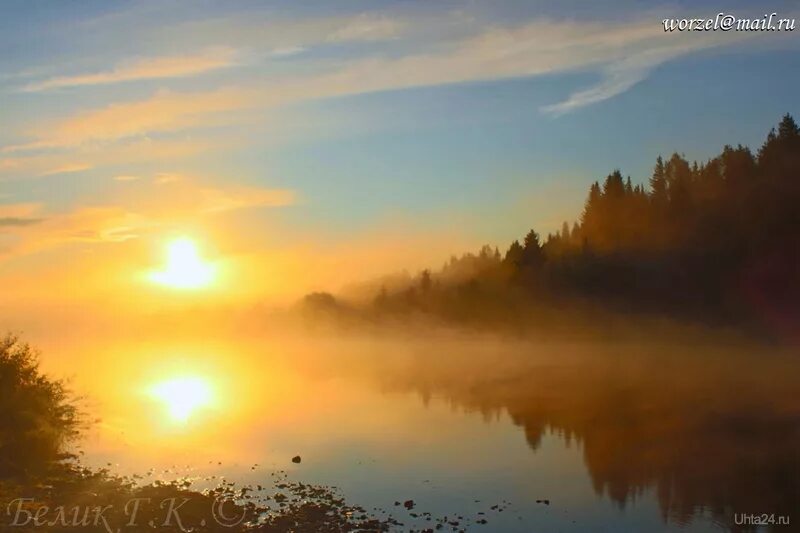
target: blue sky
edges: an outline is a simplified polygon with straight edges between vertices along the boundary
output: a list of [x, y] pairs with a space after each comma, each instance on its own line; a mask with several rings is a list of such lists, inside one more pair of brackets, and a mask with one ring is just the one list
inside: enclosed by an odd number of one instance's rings
[[[774, 12], [789, 18], [800, 14], [791, 2], [712, 2], [572, 1], [497, 2], [262, 2], [4, 2], [0, 10], [0, 221], [0, 281], [55, 256], [62, 262], [88, 251], [98, 257], [136, 256], [137, 246], [180, 231], [192, 231], [233, 255], [258, 250], [324, 256], [334, 271], [343, 253], [364, 260], [378, 248], [382, 259], [363, 271], [364, 275], [395, 265], [412, 269], [485, 241], [503, 246], [533, 226], [546, 233], [578, 215], [589, 183], [618, 168], [638, 181], [646, 181], [656, 155], [676, 151], [700, 160], [714, 155], [725, 143], [758, 145], [784, 112], [799, 114], [800, 32], [746, 32], [664, 33], [660, 21], [666, 17], [712, 17], [721, 11], [745, 18]], [[342, 275], [308, 282], [311, 286], [349, 281]]]

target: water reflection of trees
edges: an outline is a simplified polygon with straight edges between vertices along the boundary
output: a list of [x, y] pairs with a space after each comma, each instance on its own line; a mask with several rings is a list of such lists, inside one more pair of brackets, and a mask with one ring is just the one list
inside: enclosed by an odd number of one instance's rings
[[548, 350], [539, 357], [506, 357], [494, 350], [459, 361], [458, 368], [431, 354], [417, 356], [421, 371], [384, 378], [391, 389], [416, 390], [426, 399], [440, 397], [466, 409], [489, 413], [506, 411], [514, 423], [523, 429], [528, 443], [535, 452], [547, 430], [579, 443], [595, 490], [622, 506], [645, 490], [654, 489], [665, 521], [685, 523], [702, 510], [718, 521], [735, 531], [733, 513], [772, 513], [789, 516], [800, 507], [800, 404], [793, 372], [797, 364], [776, 355], [762, 354], [758, 361], [743, 353], [695, 353], [646, 353], [631, 347], [619, 350]]

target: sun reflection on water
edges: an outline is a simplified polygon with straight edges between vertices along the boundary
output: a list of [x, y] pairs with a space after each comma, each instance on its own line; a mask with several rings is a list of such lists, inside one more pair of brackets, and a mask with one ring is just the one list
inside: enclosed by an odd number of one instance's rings
[[193, 414], [200, 409], [214, 405], [214, 391], [209, 381], [205, 378], [194, 376], [185, 376], [171, 379], [157, 383], [150, 388], [149, 392], [151, 396], [163, 403], [171, 420], [180, 423], [186, 423]]

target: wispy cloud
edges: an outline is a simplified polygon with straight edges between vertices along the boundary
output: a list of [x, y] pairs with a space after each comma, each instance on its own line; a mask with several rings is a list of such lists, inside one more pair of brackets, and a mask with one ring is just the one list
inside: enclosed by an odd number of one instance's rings
[[[105, 203], [81, 206], [65, 212], [44, 213], [41, 204], [14, 204], [0, 205], [0, 226], [6, 235], [14, 235], [17, 239], [16, 244], [5, 251], [5, 257], [27, 255], [72, 243], [116, 243], [131, 240], [190, 221], [194, 224], [240, 210], [289, 206], [296, 202], [296, 194], [293, 190], [254, 186], [220, 185], [182, 174], [180, 178], [159, 185], [151, 181], [139, 180], [134, 186], [138, 189], [128, 191], [116, 201], [110, 199]], [[153, 187], [166, 187], [156, 194]]]
[[644, 70], [620, 70], [610, 69], [601, 82], [594, 86], [571, 94], [566, 100], [558, 103], [541, 107], [542, 112], [556, 116], [564, 114], [589, 105], [603, 101], [618, 95], [628, 90], [647, 77], [648, 71]]
[[237, 187], [222, 189], [212, 187], [199, 189], [201, 210], [206, 213], [222, 213], [236, 210], [269, 207], [284, 207], [296, 203], [296, 195], [294, 191], [286, 189], [273, 189], [249, 187]]
[[299, 46], [288, 46], [284, 47], [278, 47], [272, 50], [269, 55], [275, 58], [284, 58], [294, 56], [304, 52], [306, 48]]
[[43, 220], [40, 218], [34, 218], [12, 217], [0, 217], [0, 227], [22, 227], [31, 225], [36, 224]]
[[153, 181], [154, 184], [159, 185], [164, 185], [180, 181], [186, 179], [180, 174], [168, 172], [161, 172], [156, 175]]
[[137, 237], [145, 229], [154, 225], [154, 221], [143, 215], [119, 206], [110, 205], [81, 207], [69, 212], [51, 216], [47, 223], [37, 228], [40, 234], [24, 243], [22, 247], [24, 251], [28, 253], [61, 245], [71, 242], [120, 242]]
[[[38, 140], [40, 141], [35, 141], [4, 146], [0, 149], [0, 153], [11, 154], [19, 152], [27, 152], [55, 147], [52, 142]], [[14, 160], [8, 159], [4, 160], [6, 165], [14, 164]], [[3, 164], [0, 164], [0, 168], [3, 168]]]
[[366, 14], [366, 13], [345, 21], [337, 28], [332, 31], [326, 40], [330, 42], [380, 41], [394, 39], [400, 36], [406, 26], [406, 21], [399, 19], [383, 15]]
[[124, 61], [110, 70], [93, 73], [54, 77], [26, 85], [21, 89], [26, 92], [34, 92], [81, 86], [119, 83], [133, 81], [194, 76], [207, 72], [236, 64], [237, 58], [237, 53], [235, 49], [228, 47], [214, 47], [192, 55], [179, 55], [156, 57], [137, 58]]
[[203, 46], [210, 42], [224, 42], [232, 46], [248, 49], [273, 50], [284, 49], [306, 49], [331, 43], [372, 43], [395, 40], [415, 31], [432, 18], [430, 14], [424, 19], [377, 12], [370, 12], [334, 15], [289, 17], [278, 15], [273, 10], [252, 9], [215, 17], [192, 19], [172, 26], [169, 33], [154, 31], [144, 23], [130, 30], [140, 38], [145, 39], [157, 45], [181, 43], [190, 47]]
[[[394, 56], [372, 55], [309, 61], [300, 69], [278, 70], [236, 86], [188, 93], [160, 91], [143, 100], [122, 102], [80, 112], [68, 118], [40, 125], [29, 142], [2, 148], [7, 153], [53, 147], [78, 146], [84, 143], [116, 141], [158, 132], [174, 132], [186, 129], [252, 119], [252, 115], [232, 112], [277, 107], [299, 101], [416, 87], [535, 76], [573, 71], [596, 71], [603, 76], [596, 86], [579, 90], [562, 101], [543, 107], [542, 112], [557, 115], [608, 99], [632, 88], [660, 64], [696, 51], [738, 43], [755, 35], [747, 32], [712, 32], [676, 35], [666, 34], [654, 15], [643, 19], [615, 22], [594, 22], [542, 19], [505, 26], [496, 25], [453, 40], [427, 43], [425, 52], [408, 52]], [[356, 39], [358, 31], [375, 38], [401, 34], [398, 21], [373, 18], [348, 19], [350, 25], [333, 25], [341, 33], [337, 39]], [[171, 71], [167, 67], [150, 69], [150, 73]], [[131, 68], [124, 73], [148, 69]]]
[[[737, 44], [743, 40], [757, 38], [753, 33], [726, 34], [721, 32], [677, 36], [664, 33], [655, 16], [644, 19], [614, 23], [601, 23], [540, 19], [514, 26], [497, 26], [458, 41], [434, 46], [430, 52], [406, 55], [395, 58], [370, 58], [355, 60], [334, 72], [317, 76], [313, 83], [304, 84], [309, 97], [315, 89], [319, 96], [329, 96], [478, 81], [528, 77], [574, 71], [597, 71], [604, 75], [598, 86], [576, 92], [563, 102], [546, 107], [544, 112], [563, 113], [610, 98], [627, 90], [643, 79], [657, 66], [675, 58], [709, 48]], [[303, 95], [303, 88], [299, 87], [292, 93]]]
[[68, 163], [45, 171], [38, 175], [43, 176], [47, 176], [61, 174], [74, 173], [79, 172], [93, 168], [92, 165], [85, 163]]
[[32, 143], [4, 147], [5, 151], [12, 153], [32, 149], [77, 146], [90, 141], [115, 141], [157, 132], [175, 131], [196, 125], [208, 125], [214, 116], [223, 121], [222, 113], [253, 106], [253, 92], [235, 89], [220, 89], [212, 91], [196, 93], [175, 93], [167, 91], [159, 91], [151, 97], [143, 100], [112, 104], [106, 107], [80, 112], [70, 117], [41, 125], [35, 130], [39, 139]]
[[[22, 155], [18, 154], [0, 160], [0, 180], [19, 179], [52, 175], [71, 170], [75, 171], [88, 170], [90, 164], [93, 169], [111, 165], [116, 168], [136, 166], [143, 161], [163, 163], [167, 161], [182, 160], [201, 152], [207, 152], [227, 146], [227, 140], [217, 140], [213, 142], [201, 139], [169, 138], [154, 139], [141, 137], [119, 142], [107, 143], [90, 143], [51, 150], [34, 149], [34, 153]], [[113, 175], [120, 181], [138, 176], [135, 171]], [[26, 151], [20, 148], [17, 152]]]
[[170, 199], [168, 204], [163, 207], [167, 210], [190, 212], [204, 214], [214, 214], [243, 209], [263, 207], [280, 207], [294, 204], [296, 200], [296, 194], [292, 190], [235, 185], [218, 186], [203, 184], [197, 178], [179, 173], [171, 172], [161, 172], [154, 177], [153, 185], [164, 188], [163, 197]]
[[42, 206], [38, 203], [17, 203], [15, 204], [0, 204], [0, 228], [20, 228], [33, 225], [42, 221], [43, 219], [37, 215], [41, 210]]
[[654, 42], [645, 43], [630, 50], [629, 54], [621, 58], [611, 58], [599, 64], [600, 81], [594, 85], [571, 94], [563, 101], [542, 107], [540, 111], [554, 116], [558, 116], [609, 99], [625, 92], [647, 78], [654, 69], [663, 64], [684, 55], [718, 46], [731, 45], [740, 42], [748, 34], [727, 35], [702, 34], [691, 36], [681, 36], [680, 40], [671, 35], [663, 35]]

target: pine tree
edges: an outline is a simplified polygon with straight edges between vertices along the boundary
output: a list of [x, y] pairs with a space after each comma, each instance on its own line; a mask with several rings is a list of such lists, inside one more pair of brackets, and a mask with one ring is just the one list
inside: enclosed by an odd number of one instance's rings
[[791, 115], [787, 113], [783, 118], [780, 123], [778, 129], [778, 138], [782, 139], [786, 139], [800, 136], [800, 131], [797, 124]]
[[651, 194], [651, 198], [654, 204], [658, 207], [662, 207], [666, 205], [668, 200], [667, 191], [667, 183], [665, 166], [662, 158], [659, 154], [657, 158], [655, 167], [652, 175], [650, 179]]
[[504, 262], [509, 265], [515, 268], [519, 268], [522, 263], [523, 257], [523, 248], [520, 244], [518, 240], [513, 241], [505, 255]]
[[535, 268], [540, 266], [544, 261], [544, 257], [540, 240], [539, 234], [532, 229], [526, 236], [524, 240], [523, 251], [523, 264]]

